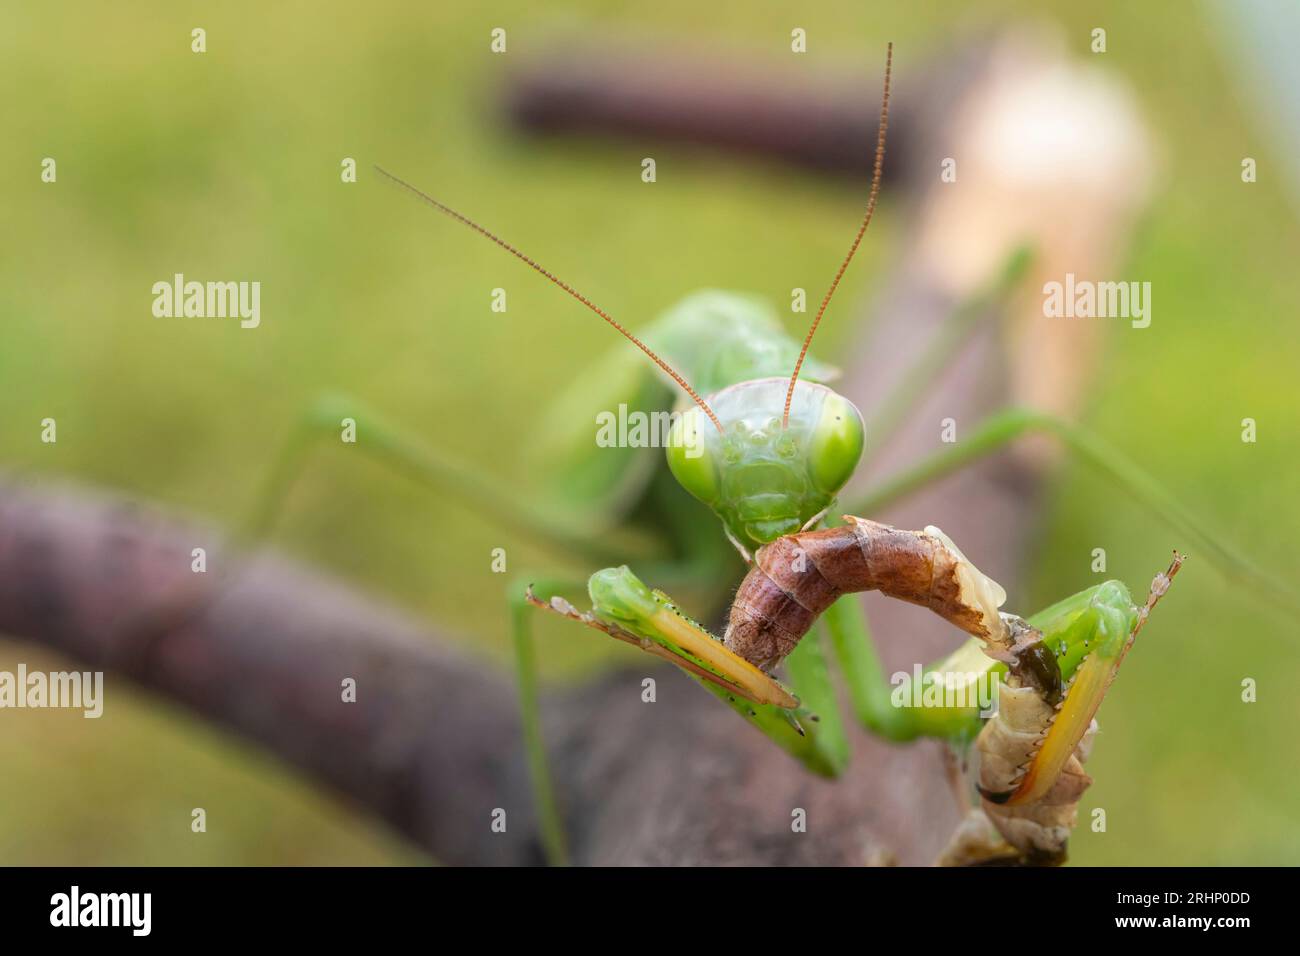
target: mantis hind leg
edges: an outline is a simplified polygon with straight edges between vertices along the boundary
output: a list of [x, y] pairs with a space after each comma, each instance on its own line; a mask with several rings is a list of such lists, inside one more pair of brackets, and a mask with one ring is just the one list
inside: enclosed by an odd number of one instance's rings
[[252, 544], [268, 536], [305, 469], [313, 451], [331, 437], [337, 440], [344, 421], [351, 421], [356, 429], [355, 449], [418, 481], [453, 494], [477, 510], [521, 530], [543, 543], [597, 562], [611, 559], [612, 551], [599, 540], [556, 520], [548, 507], [522, 504], [517, 495], [502, 483], [437, 450], [388, 421], [360, 401], [338, 392], [319, 395], [299, 418], [274, 460], [271, 472], [258, 493], [248, 516], [239, 533], [241, 540]]
[[985, 419], [969, 436], [950, 449], [943, 450], [906, 469], [858, 499], [846, 509], [854, 514], [868, 515], [883, 508], [1026, 435], [1036, 433], [1049, 435], [1061, 441], [1069, 450], [1135, 498], [1139, 502], [1192, 542], [1213, 566], [1229, 578], [1248, 586], [1269, 600], [1300, 609], [1300, 598], [1291, 588], [1266, 574], [1240, 553], [1213, 534], [1162, 487], [1160, 483], [1122, 453], [1086, 429], [1045, 413], [1027, 409], [1010, 409]]
[[846, 684], [856, 717], [872, 733], [896, 743], [909, 742], [921, 737], [933, 737], [960, 743], [969, 742], [978, 730], [984, 708], [979, 681], [995, 668], [994, 662], [983, 654], [978, 641], [973, 639], [944, 661], [929, 669], [963, 681], [961, 696], [949, 695], [936, 704], [923, 699], [923, 685], [916, 688], [914, 676], [909, 675], [900, 682], [887, 680], [870, 633], [866, 615], [858, 595], [848, 594], [840, 598], [825, 613], [825, 623]]

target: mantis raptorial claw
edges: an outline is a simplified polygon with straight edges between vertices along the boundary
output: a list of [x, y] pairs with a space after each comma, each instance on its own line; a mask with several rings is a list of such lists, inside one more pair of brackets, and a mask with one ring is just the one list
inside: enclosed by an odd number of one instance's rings
[[[560, 596], [546, 601], [537, 598], [529, 587], [526, 597], [530, 604], [584, 624], [678, 666], [689, 673], [747, 701], [789, 709], [798, 708], [798, 700], [773, 679], [730, 651], [698, 625], [676, 612], [661, 595], [650, 591], [625, 568], [602, 571], [592, 577], [593, 612], [581, 612]], [[613, 584], [619, 590], [618, 599], [601, 602], [596, 595]], [[629, 614], [633, 607], [639, 613]]]
[[1101, 619], [1102, 643], [1090, 652], [1078, 669], [1063, 700], [1058, 703], [1041, 745], [1025, 769], [1024, 777], [1013, 793], [1002, 802], [1009, 806], [1032, 802], [1048, 791], [1086, 733], [1125, 656], [1154, 607], [1167, 591], [1172, 579], [1184, 563], [1185, 557], [1176, 551], [1169, 568], [1154, 578], [1145, 606], [1137, 610], [1135, 622], [1122, 638], [1104, 632], [1107, 627], [1113, 625], [1113, 620]]
[[[977, 789], [983, 799], [982, 812], [1027, 862], [1063, 862], [1066, 842], [1074, 823], [1078, 800], [1092, 781], [1082, 768], [1096, 724], [1095, 715], [1135, 637], [1182, 565], [1184, 557], [1176, 551], [1168, 569], [1155, 577], [1144, 607], [1134, 607], [1125, 588], [1115, 582], [1097, 587], [1083, 605], [1062, 603], [1050, 617], [1063, 623], [1048, 627], [1061, 638], [1057, 650], [1072, 676], [1062, 698], [1057, 701], [1013, 665], [1009, 682], [1000, 688], [999, 713], [985, 725], [976, 742], [982, 757]], [[1032, 648], [1046, 645], [1017, 641], [1016, 647]], [[1068, 643], [1071, 655], [1083, 653], [1077, 662], [1065, 653]], [[969, 852], [959, 854], [969, 863]]]
[[[817, 694], [809, 700], [819, 708], [831, 708], [823, 721], [783, 685], [731, 651], [699, 625], [681, 614], [665, 594], [647, 588], [626, 567], [605, 569], [593, 576], [589, 585], [594, 607], [590, 612], [579, 611], [563, 598], [539, 599], [530, 588], [525, 596], [530, 604], [584, 624], [678, 666], [815, 774], [832, 777], [841, 772], [848, 758], [846, 739], [834, 709], [834, 699]], [[823, 683], [829, 678], [813, 641], [790, 664], [790, 676], [797, 683], [815, 673]], [[808, 690], [814, 693], [822, 685], [813, 679]]]
[[555, 613], [588, 626], [620, 641], [637, 647], [652, 655], [668, 661], [703, 679], [714, 683], [728, 692], [747, 700], [753, 699], [743, 688], [707, 670], [688, 658], [676, 654], [646, 638], [639, 637], [598, 618], [592, 613], [579, 611], [568, 601], [558, 596], [552, 596], [547, 602], [536, 597], [530, 584], [524, 597], [534, 607]]

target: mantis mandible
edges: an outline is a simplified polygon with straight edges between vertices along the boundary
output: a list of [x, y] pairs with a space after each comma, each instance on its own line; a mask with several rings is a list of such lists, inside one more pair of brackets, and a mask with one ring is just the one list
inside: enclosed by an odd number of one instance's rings
[[[896, 742], [931, 736], [980, 751], [979, 805], [955, 835], [945, 862], [1058, 862], [1063, 859], [1097, 710], [1136, 633], [1182, 563], [1178, 555], [1140, 607], [1119, 580], [1093, 586], [1025, 619], [1000, 611], [1006, 594], [936, 528], [904, 532], [855, 516], [866, 514], [1033, 431], [1053, 435], [1195, 541], [1213, 564], [1251, 580], [1257, 572], [1204, 531], [1139, 468], [1078, 427], [1029, 410], [995, 414], [953, 450], [937, 454], [848, 505], [842, 523], [834, 511], [838, 496], [889, 420], [868, 422], [855, 406], [828, 386], [836, 372], [809, 354], [812, 338], [871, 221], [879, 194], [888, 119], [893, 44], [888, 48], [876, 154], [866, 213], [802, 343], [787, 337], [769, 306], [751, 296], [713, 291], [693, 295], [648, 326], [640, 338], [568, 284], [486, 228], [377, 166], [380, 175], [495, 243], [594, 312], [635, 346], [606, 363], [597, 383], [561, 397], [550, 420], [574, 439], [559, 451], [554, 484], [544, 501], [521, 504], [508, 487], [449, 460], [366, 413], [370, 449], [420, 479], [448, 489], [547, 542], [602, 564], [641, 554], [654, 581], [724, 592], [737, 553], [748, 569], [721, 641], [681, 612], [664, 592], [648, 587], [624, 564], [597, 571], [586, 584], [593, 610], [583, 613], [561, 597], [538, 598], [535, 590], [561, 591], [575, 581], [523, 579], [510, 587], [510, 626], [518, 662], [520, 703], [545, 847], [551, 862], [567, 861], [562, 818], [549, 778], [540, 727], [531, 622], [534, 606], [565, 615], [675, 664], [815, 774], [835, 777], [850, 759], [822, 646], [824, 635], [839, 660], [858, 719], [870, 730]], [[927, 606], [971, 636], [965, 645], [925, 671], [959, 692], [996, 677], [1003, 709], [994, 718], [972, 700], [913, 708], [897, 707], [883, 673], [855, 593], [866, 589]], [[637, 448], [591, 448], [592, 394], [635, 410], [660, 411], [675, 388], [683, 395], [667, 444], [666, 469]], [[252, 523], [252, 534], [265, 534], [300, 465], [308, 437], [361, 410], [354, 400], [335, 398], [318, 402], [274, 471]], [[1017, 284], [1028, 255], [1019, 251], [983, 291], [960, 309], [917, 366], [940, 370], [978, 321]], [[704, 506], [722, 526], [700, 521]]]

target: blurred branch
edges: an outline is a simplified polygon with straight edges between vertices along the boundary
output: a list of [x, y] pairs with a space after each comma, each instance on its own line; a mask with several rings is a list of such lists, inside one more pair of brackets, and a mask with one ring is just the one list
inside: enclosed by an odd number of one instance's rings
[[[679, 47], [646, 52], [644, 42], [615, 52], [616, 40], [570, 42], [534, 58], [512, 75], [504, 95], [505, 111], [516, 126], [535, 134], [579, 134], [622, 137], [654, 144], [678, 141], [737, 151], [823, 171], [865, 177], [871, 173], [878, 117], [870, 105], [879, 101], [885, 43], [880, 41], [878, 62], [865, 58], [854, 73], [767, 67], [750, 60], [721, 61], [713, 51], [694, 56]], [[887, 175], [916, 169], [931, 126], [947, 115], [949, 106], [985, 65], [979, 42], [971, 42], [927, 63], [915, 63], [901, 73], [891, 110]]]
[[[272, 557], [227, 556], [214, 531], [142, 506], [79, 489], [39, 490], [10, 483], [0, 488], [0, 631], [54, 648], [86, 666], [114, 671], [252, 740], [370, 809], [444, 862], [507, 864], [535, 858], [512, 689], [503, 678], [450, 652], [425, 627], [333, 580]], [[160, 608], [177, 608], [177, 595], [184, 595], [193, 612], [171, 614], [167, 627], [141, 627]], [[510, 834], [492, 835], [488, 824], [495, 806], [509, 810]], [[191, 549], [206, 547], [209, 574], [191, 572]], [[340, 682], [349, 676], [357, 681], [357, 703], [342, 703]]]

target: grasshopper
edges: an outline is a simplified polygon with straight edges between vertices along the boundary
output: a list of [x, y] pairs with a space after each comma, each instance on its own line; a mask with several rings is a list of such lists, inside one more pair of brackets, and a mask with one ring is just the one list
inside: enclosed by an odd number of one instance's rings
[[[906, 383], [870, 425], [855, 406], [828, 386], [836, 371], [809, 354], [810, 342], [875, 213], [880, 188], [890, 97], [892, 43], [888, 49], [874, 168], [865, 215], [801, 344], [784, 333], [771, 307], [754, 297], [715, 290], [693, 295], [650, 324], [639, 337], [542, 265], [473, 220], [377, 166], [379, 175], [504, 249], [589, 309], [634, 345], [604, 364], [599, 384], [613, 401], [639, 411], [660, 411], [681, 392], [662, 467], [635, 448], [591, 448], [592, 402], [581, 392], [561, 396], [549, 421], [568, 426], [574, 449], [541, 502], [521, 504], [506, 486], [463, 467], [367, 413], [369, 448], [410, 474], [457, 494], [545, 541], [607, 566], [585, 582], [593, 608], [582, 612], [554, 592], [580, 587], [582, 582], [525, 577], [509, 588], [510, 626], [516, 655], [523, 726], [545, 849], [554, 864], [567, 861], [562, 816], [551, 784], [540, 726], [531, 623], [535, 606], [571, 618], [674, 664], [815, 774], [835, 777], [850, 759], [823, 644], [835, 651], [858, 720], [873, 732], [899, 743], [929, 736], [978, 750], [981, 758], [978, 801], [942, 859], [948, 863], [1063, 861], [1098, 707], [1141, 625], [1183, 560], [1158, 577], [1145, 606], [1137, 606], [1122, 581], [1097, 584], [1025, 619], [1001, 610], [1007, 595], [936, 528], [904, 532], [861, 517], [1031, 432], [1051, 435], [1136, 496], [1202, 549], [1214, 565], [1249, 580], [1257, 574], [1245, 561], [1208, 534], [1141, 469], [1079, 427], [1033, 411], [1011, 409], [990, 417], [957, 447], [922, 461], [836, 512], [837, 496], [912, 393]], [[913, 709], [895, 704], [913, 688], [888, 685], [855, 593], [869, 589], [929, 607], [970, 636], [966, 644], [913, 679], [963, 691], [996, 678], [1001, 706], [994, 717], [970, 696]], [[649, 556], [647, 578], [724, 594], [738, 554], [747, 569], [721, 640], [683, 613], [666, 593], [643, 583], [622, 561], [633, 550]], [[352, 400], [326, 399], [314, 406], [273, 472], [249, 531], [264, 535], [300, 466], [308, 439], [361, 407]], [[1016, 284], [1028, 257], [1019, 251], [981, 293], [964, 305], [917, 365], [934, 375], [980, 318]], [[722, 529], [701, 518], [711, 511]]]

